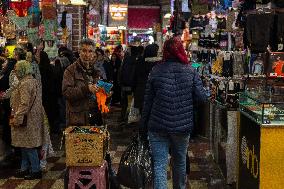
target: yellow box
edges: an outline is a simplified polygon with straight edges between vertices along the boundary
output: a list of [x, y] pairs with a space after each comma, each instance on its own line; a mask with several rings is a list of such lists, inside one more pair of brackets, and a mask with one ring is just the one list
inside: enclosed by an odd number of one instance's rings
[[[65, 137], [66, 159], [66, 166], [101, 166], [103, 163], [108, 145], [108, 132], [90, 134], [82, 133], [70, 133], [73, 129], [75, 127], [68, 127], [65, 131]], [[88, 128], [86, 129], [93, 128], [90, 126], [82, 126], [79, 128]]]

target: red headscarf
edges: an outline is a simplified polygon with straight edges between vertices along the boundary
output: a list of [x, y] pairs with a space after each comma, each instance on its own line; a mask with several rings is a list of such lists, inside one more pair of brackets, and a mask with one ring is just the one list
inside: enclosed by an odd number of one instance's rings
[[181, 39], [178, 37], [173, 37], [165, 41], [163, 49], [163, 61], [167, 61], [169, 59], [176, 59], [180, 61], [181, 63], [185, 64], [189, 64], [188, 58], [184, 49]]

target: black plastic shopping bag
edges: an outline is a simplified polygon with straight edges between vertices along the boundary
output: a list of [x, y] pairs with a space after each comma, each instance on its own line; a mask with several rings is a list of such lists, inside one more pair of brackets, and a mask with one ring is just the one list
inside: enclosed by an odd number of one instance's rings
[[143, 188], [149, 184], [152, 180], [152, 162], [150, 152], [149, 141], [138, 135], [132, 139], [132, 141], [123, 154], [119, 165], [118, 174], [118, 179], [120, 183], [121, 184], [127, 187], [136, 189], [141, 188]]

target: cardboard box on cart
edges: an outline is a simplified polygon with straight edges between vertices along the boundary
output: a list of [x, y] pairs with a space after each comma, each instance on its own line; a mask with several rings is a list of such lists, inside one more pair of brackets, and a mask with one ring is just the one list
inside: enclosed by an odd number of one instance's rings
[[[66, 159], [66, 165], [67, 167], [74, 166], [100, 166], [103, 164], [108, 145], [109, 140], [108, 139], [108, 133], [107, 131], [103, 131], [99, 133], [78, 133], [72, 132], [74, 128], [74, 126], [72, 126], [65, 129], [65, 137]], [[93, 126], [81, 126], [80, 128], [90, 129]]]

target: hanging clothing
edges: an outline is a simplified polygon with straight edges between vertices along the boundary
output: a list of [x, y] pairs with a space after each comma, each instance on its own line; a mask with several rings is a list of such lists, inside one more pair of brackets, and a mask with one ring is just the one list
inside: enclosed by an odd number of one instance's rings
[[230, 11], [227, 16], [226, 27], [226, 31], [228, 32], [232, 32], [234, 27], [236, 19], [236, 12], [234, 11]]
[[53, 59], [57, 57], [58, 53], [58, 49], [55, 41], [53, 41], [53, 45], [51, 46], [49, 46], [47, 42], [45, 42], [45, 46], [44, 51], [48, 54], [48, 58], [52, 60]]
[[284, 61], [280, 60], [276, 62], [274, 62], [272, 70], [273, 68], [275, 74], [276, 72], [277, 74], [277, 76], [284, 76]]
[[258, 58], [258, 59], [254, 61], [253, 66], [252, 73], [255, 74], [259, 75], [263, 74], [264, 65], [263, 60], [262, 60]]
[[227, 77], [232, 77], [233, 75], [233, 65], [232, 61], [233, 62], [231, 53], [227, 52], [224, 54], [223, 63], [223, 67], [222, 76]]
[[27, 1], [14, 2], [10, 2], [10, 5], [12, 9], [16, 12], [17, 16], [22, 17], [26, 16], [28, 12], [29, 6], [30, 8], [32, 4], [31, 0], [25, 0]]
[[226, 18], [224, 17], [221, 18], [217, 17], [217, 20], [218, 24], [217, 25], [218, 29], [226, 29]]
[[253, 52], [257, 53], [266, 51], [268, 46], [271, 42], [272, 38], [272, 34], [274, 21], [274, 14], [268, 13], [266, 13], [261, 14], [250, 14], [247, 16], [246, 29], [246, 40], [247, 44]]
[[245, 58], [243, 52], [234, 52], [233, 57], [233, 69], [234, 75], [243, 75], [244, 73], [244, 66]]

